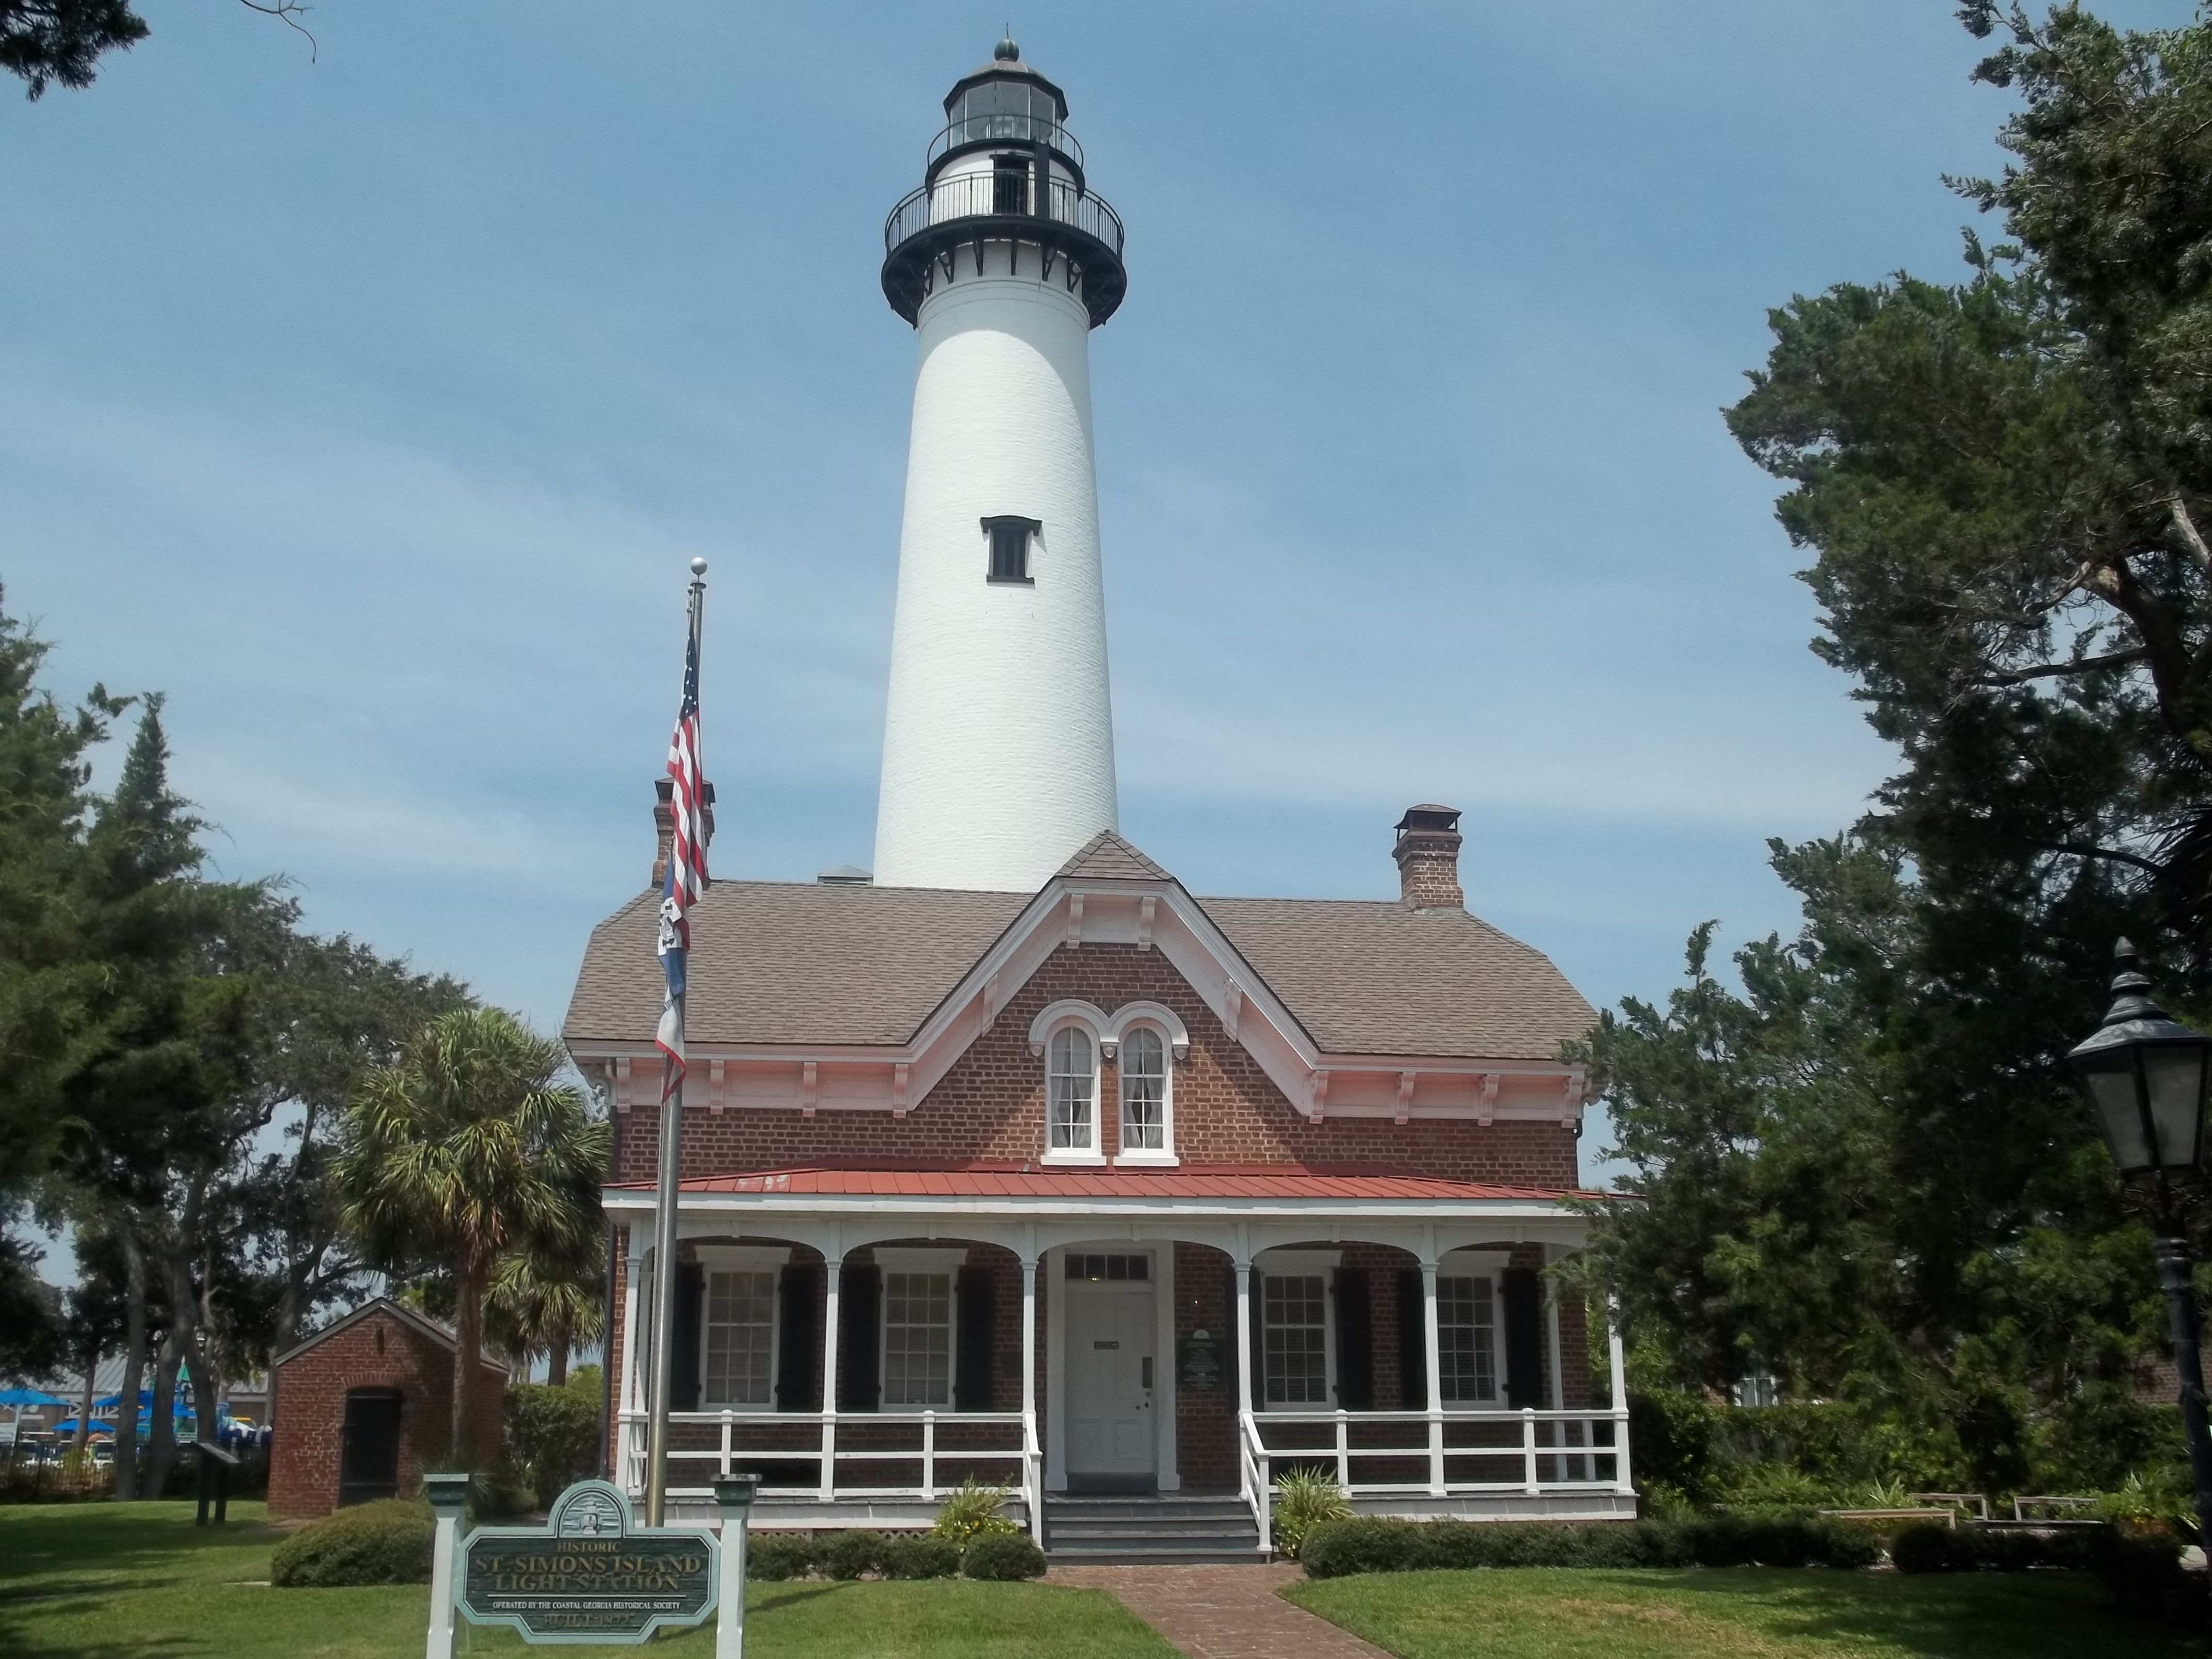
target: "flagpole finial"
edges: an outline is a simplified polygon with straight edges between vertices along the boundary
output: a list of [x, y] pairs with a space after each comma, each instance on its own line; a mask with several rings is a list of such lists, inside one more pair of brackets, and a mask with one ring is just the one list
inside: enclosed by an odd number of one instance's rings
[[708, 561], [702, 556], [695, 556], [690, 562], [690, 569], [695, 577], [703, 577], [708, 568]]

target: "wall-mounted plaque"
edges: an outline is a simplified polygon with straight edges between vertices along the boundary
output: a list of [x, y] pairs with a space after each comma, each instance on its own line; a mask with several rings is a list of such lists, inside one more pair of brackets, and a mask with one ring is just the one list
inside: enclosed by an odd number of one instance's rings
[[1218, 1390], [1225, 1385], [1225, 1373], [1220, 1339], [1201, 1329], [1177, 1340], [1177, 1387], [1182, 1391], [1204, 1392]]
[[465, 1616], [477, 1624], [507, 1624], [531, 1643], [642, 1644], [659, 1628], [696, 1626], [715, 1611], [719, 1579], [719, 1540], [709, 1529], [640, 1528], [625, 1494], [610, 1483], [586, 1480], [571, 1486], [556, 1504], [544, 1528], [478, 1528], [461, 1546], [459, 1603]]

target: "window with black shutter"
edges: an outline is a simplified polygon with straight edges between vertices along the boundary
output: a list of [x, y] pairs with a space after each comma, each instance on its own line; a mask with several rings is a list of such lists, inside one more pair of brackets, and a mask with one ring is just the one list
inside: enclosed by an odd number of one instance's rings
[[1042, 528], [1041, 520], [1011, 515], [994, 515], [980, 520], [988, 543], [989, 556], [987, 580], [992, 583], [1034, 585], [1034, 579], [1028, 568], [1032, 538]]
[[842, 1273], [839, 1329], [840, 1373], [838, 1409], [848, 1411], [874, 1412], [880, 1407], [880, 1271], [872, 1265], [848, 1266]]

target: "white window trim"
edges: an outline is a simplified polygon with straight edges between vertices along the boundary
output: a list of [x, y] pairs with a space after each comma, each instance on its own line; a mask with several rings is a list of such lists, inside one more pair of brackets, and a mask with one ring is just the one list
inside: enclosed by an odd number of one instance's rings
[[[965, 1264], [968, 1252], [964, 1248], [878, 1247], [873, 1251], [879, 1277], [877, 1342], [879, 1412], [902, 1413], [931, 1411], [949, 1412], [956, 1409], [960, 1330], [959, 1268]], [[948, 1276], [946, 1398], [942, 1405], [889, 1401], [886, 1380], [882, 1376], [887, 1357], [890, 1304], [886, 1278], [890, 1273], [942, 1274]]]
[[[1060, 1002], [1042, 1012], [1031, 1029], [1032, 1050], [1044, 1058], [1043, 1163], [1048, 1165], [1105, 1167], [1109, 1161], [1102, 1148], [1103, 1108], [1101, 1087], [1101, 1066], [1103, 1047], [1101, 1032], [1105, 1018], [1091, 1004]], [[1070, 1028], [1084, 1030], [1091, 1043], [1091, 1103], [1089, 1146], [1084, 1147], [1054, 1148], [1051, 1144], [1051, 1042], [1059, 1031]]]
[[1435, 1381], [1437, 1407], [1446, 1413], [1474, 1414], [1506, 1413], [1511, 1410], [1505, 1399], [1505, 1338], [1503, 1316], [1502, 1275], [1510, 1263], [1511, 1252], [1504, 1250], [1464, 1249], [1446, 1252], [1440, 1259], [1437, 1278], [1478, 1278], [1488, 1280], [1491, 1291], [1492, 1352], [1496, 1392], [1492, 1401], [1445, 1401], [1442, 1395], [1441, 1376]]
[[[1340, 1382], [1335, 1343], [1335, 1273], [1341, 1260], [1341, 1251], [1286, 1249], [1261, 1252], [1254, 1263], [1262, 1278], [1260, 1299], [1261, 1310], [1260, 1352], [1255, 1357], [1261, 1386], [1253, 1405], [1255, 1412], [1325, 1413], [1338, 1410]], [[1311, 1277], [1318, 1274], [1323, 1280], [1322, 1322], [1325, 1398], [1321, 1401], [1273, 1401], [1267, 1399], [1265, 1363], [1265, 1279], [1271, 1277]]]
[[1177, 1044], [1174, 1031], [1148, 1013], [1133, 1018], [1127, 1008], [1117, 1013], [1115, 1036], [1111, 1042], [1101, 1043], [1102, 1052], [1116, 1060], [1116, 1107], [1117, 1136], [1126, 1135], [1126, 1099], [1123, 1073], [1119, 1060], [1121, 1042], [1132, 1030], [1144, 1029], [1160, 1037], [1162, 1047], [1162, 1146], [1159, 1149], [1118, 1147], [1113, 1161], [1117, 1167], [1178, 1167], [1180, 1160], [1176, 1150], [1174, 1103], [1176, 1074], [1179, 1058], [1188, 1052], [1188, 1038]]
[[[776, 1391], [781, 1375], [782, 1292], [781, 1270], [789, 1264], [793, 1253], [789, 1247], [703, 1244], [694, 1247], [696, 1265], [702, 1269], [698, 1353], [699, 1411], [729, 1413], [736, 1416], [773, 1415], [777, 1413]], [[707, 1377], [711, 1288], [707, 1278], [715, 1272], [766, 1272], [774, 1275], [769, 1300], [769, 1340], [768, 1400], [763, 1403], [719, 1401], [708, 1399]]]

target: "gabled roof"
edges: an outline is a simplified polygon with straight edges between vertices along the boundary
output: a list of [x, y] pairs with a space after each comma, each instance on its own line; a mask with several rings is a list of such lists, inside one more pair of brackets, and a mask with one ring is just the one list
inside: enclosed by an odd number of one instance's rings
[[[1266, 985], [1323, 1053], [1553, 1061], [1563, 1042], [1584, 1034], [1595, 1013], [1547, 957], [1462, 910], [1416, 911], [1398, 902], [1188, 897], [1169, 873], [1118, 835], [1103, 831], [1072, 857], [1053, 882], [1077, 886], [1124, 882], [1166, 890], [1201, 911], [1245, 965], [1236, 971]], [[693, 910], [686, 1035], [694, 1043], [890, 1048], [908, 1042], [1034, 901], [1032, 894], [725, 880], [714, 884]], [[572, 1045], [649, 1043], [661, 1009], [662, 979], [655, 955], [658, 894], [645, 891], [592, 932], [562, 1031]]]
[[1172, 876], [1114, 831], [1102, 831], [1071, 857], [1057, 873], [1059, 877], [1082, 880], [1119, 879], [1173, 880]]
[[[447, 1351], [453, 1352], [457, 1340], [451, 1328], [389, 1297], [379, 1297], [362, 1304], [329, 1325], [306, 1338], [270, 1361], [272, 1370], [331, 1339], [374, 1314], [382, 1313], [398, 1320]], [[509, 1367], [488, 1355], [479, 1355], [480, 1366], [504, 1376], [509, 1375]]]

